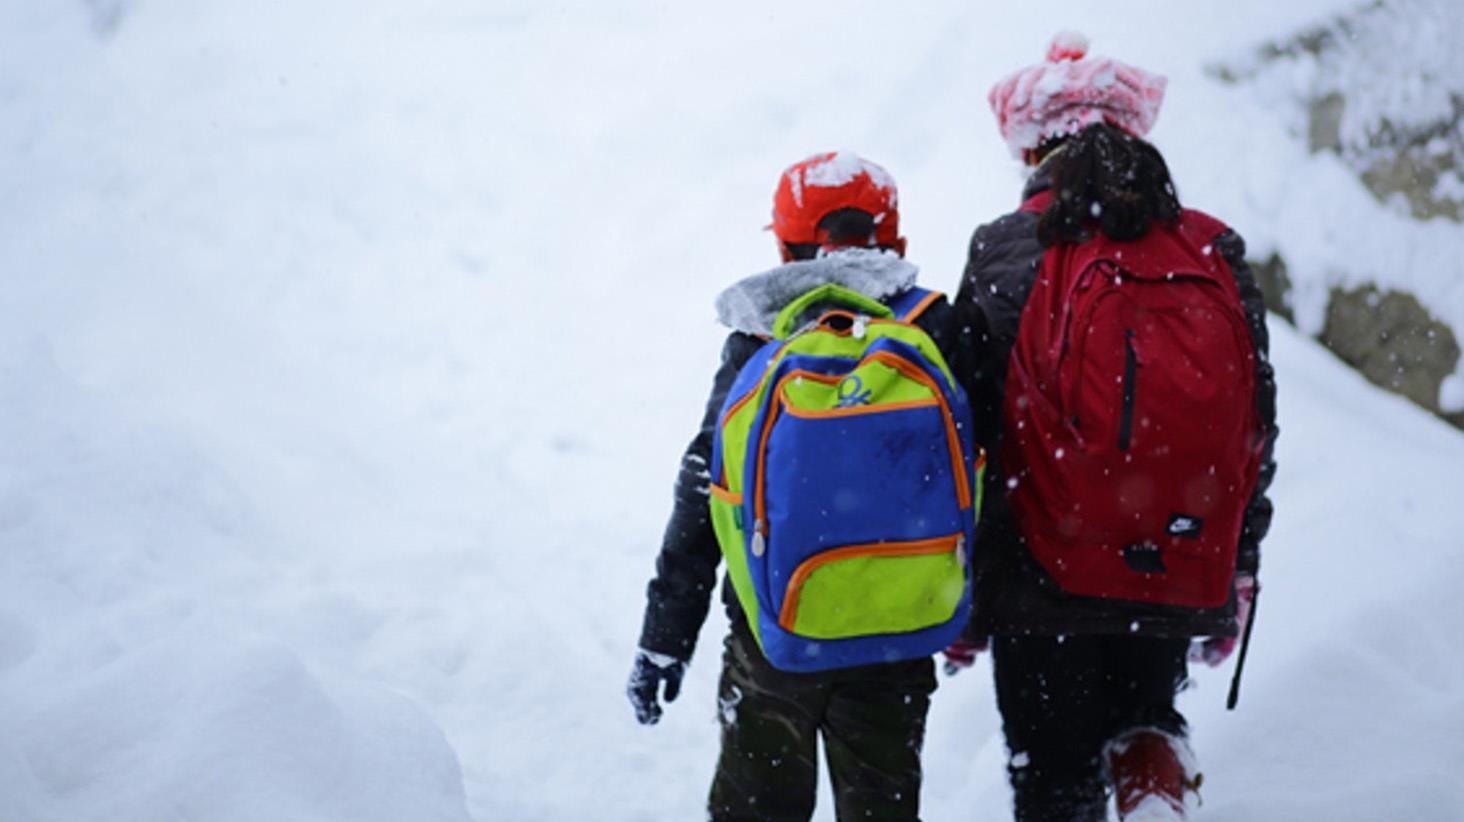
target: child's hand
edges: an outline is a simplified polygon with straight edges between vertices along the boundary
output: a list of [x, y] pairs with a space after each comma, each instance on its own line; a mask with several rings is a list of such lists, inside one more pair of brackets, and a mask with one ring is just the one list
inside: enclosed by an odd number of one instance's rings
[[637, 720], [644, 725], [656, 724], [663, 713], [658, 699], [661, 685], [664, 681], [664, 698], [667, 703], [674, 701], [679, 694], [681, 683], [688, 661], [639, 648], [636, 655], [632, 671], [627, 684], [627, 695], [635, 711]]
[[978, 654], [987, 649], [990, 639], [984, 637], [977, 641], [971, 641], [964, 639], [957, 639], [941, 652], [945, 658], [943, 669], [947, 676], [953, 676], [973, 665]]

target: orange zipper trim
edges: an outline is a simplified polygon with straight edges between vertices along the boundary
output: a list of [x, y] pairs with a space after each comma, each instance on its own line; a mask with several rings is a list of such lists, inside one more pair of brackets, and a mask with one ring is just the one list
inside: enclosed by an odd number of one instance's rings
[[[931, 390], [935, 404], [940, 408], [944, 419], [959, 508], [966, 509], [972, 506], [970, 480], [962, 459], [962, 450], [953, 415], [937, 383], [921, 369], [898, 355], [885, 351], [877, 351], [867, 355], [864, 359], [877, 361], [894, 368], [905, 376], [922, 384]], [[773, 388], [773, 394], [758, 446], [757, 469], [759, 484], [754, 500], [754, 532], [761, 526], [766, 529], [766, 452], [771, 432], [778, 416], [784, 407], [783, 399], [786, 383], [797, 378], [806, 378], [827, 384], [837, 384], [843, 377], [809, 372], [800, 369], [787, 373]], [[878, 320], [884, 322], [903, 324], [896, 320]], [[805, 412], [821, 416], [829, 412]], [[804, 416], [795, 412], [790, 407], [789, 412], [797, 416]]]
[[[797, 369], [784, 375], [773, 388], [773, 397], [769, 404], [769, 411], [759, 442], [757, 465], [758, 477], [765, 480], [766, 452], [771, 430], [779, 414], [785, 411], [794, 416], [809, 418], [844, 416], [861, 413], [878, 413], [854, 409], [831, 409], [824, 411], [796, 409], [786, 402], [786, 388], [788, 383], [799, 379], [807, 379], [829, 385], [836, 385], [844, 379], [844, 375], [828, 375]], [[933, 404], [943, 406], [938, 388], [928, 378], [921, 382], [935, 393], [932, 399], [909, 401], [880, 406], [880, 410], [900, 410], [905, 407], [919, 407]], [[754, 502], [754, 531], [758, 523], [766, 524], [765, 507], [765, 481], [759, 487]], [[969, 506], [969, 494], [961, 504], [962, 508]], [[926, 376], [916, 368], [915, 378]], [[946, 420], [950, 419], [949, 409], [943, 409]], [[905, 374], [910, 375], [910, 371], [902, 370]], [[896, 359], [900, 364], [905, 361]]]
[[726, 413], [722, 416], [720, 425], [724, 428], [728, 420], [739, 411], [757, 394], [757, 386], [755, 386], [729, 407]]
[[[721, 418], [718, 424], [720, 430], [725, 428], [729, 420], [748, 403], [749, 403], [758, 392], [756, 385], [735, 402]], [[714, 484], [719, 482], [725, 485], [727, 481], [726, 470], [726, 457], [724, 454], [720, 476], [714, 480]]]
[[831, 316], [846, 316], [856, 323], [862, 316], [865, 326], [880, 324], [895, 325], [919, 330], [928, 334], [914, 320], [933, 303], [944, 296], [941, 292], [932, 292], [907, 314], [908, 319], [900, 317], [872, 317], [841, 309], [826, 311], [818, 317], [811, 330], [832, 334], [842, 337], [850, 336], [853, 332], [853, 326], [842, 330], [823, 325], [824, 320]]
[[793, 416], [804, 418], [824, 418], [874, 414], [940, 405], [937, 399], [931, 398], [881, 404], [873, 407], [860, 406], [826, 409], [801, 409], [794, 406], [783, 396], [779, 396], [785, 405], [785, 411]]
[[[848, 316], [856, 320], [863, 316], [865, 327], [882, 324], [894, 325], [919, 330], [926, 333], [916, 322], [893, 317], [872, 317], [842, 310], [831, 310], [822, 314], [811, 328], [807, 329], [804, 333], [822, 332], [842, 337], [852, 336], [853, 328], [839, 330], [819, 324], [830, 315], [843, 315]], [[928, 301], [917, 308], [922, 311], [930, 303]], [[933, 296], [938, 297], [943, 295], [935, 294]]]
[[769, 409], [759, 441], [757, 463], [757, 473], [759, 483], [754, 501], [754, 516], [753, 531], [757, 530], [759, 525], [766, 529], [766, 451], [771, 432], [778, 416], [784, 407], [782, 401], [787, 383], [796, 379], [805, 378], [832, 385], [842, 380], [841, 376], [819, 374], [799, 369], [784, 375], [772, 389], [773, 395], [769, 403]]
[[827, 564], [844, 560], [865, 557], [892, 557], [932, 555], [953, 552], [962, 534], [948, 536], [916, 541], [893, 543], [875, 543], [846, 546], [821, 553], [807, 559], [796, 568], [788, 584], [778, 623], [782, 629], [792, 632], [803, 587], [812, 573]]
[[710, 483], [709, 488], [712, 496], [725, 502], [734, 505], [741, 505], [744, 499], [742, 494], [733, 493], [724, 487], [715, 483]]
[[930, 376], [921, 369], [897, 355], [884, 351], [875, 351], [867, 358], [876, 360], [896, 369], [904, 375], [929, 387], [937, 399], [945, 421], [948, 444], [957, 491], [959, 505], [961, 509], [969, 508], [972, 503], [969, 478], [962, 457], [963, 450], [952, 413], [939, 387]]
[[[889, 352], [873, 352], [864, 359], [877, 360], [930, 389], [935, 404], [946, 422], [946, 444], [950, 454], [950, 468], [956, 481], [956, 504], [961, 508], [971, 508], [971, 479], [966, 471], [966, 465], [960, 457], [960, 436], [956, 431], [956, 419], [934, 379], [908, 360]], [[757, 494], [752, 500], [752, 529], [757, 530], [758, 525], [767, 527], [767, 442], [773, 431], [773, 425], [783, 408], [783, 392], [791, 379], [805, 378], [831, 385], [836, 384], [842, 377], [797, 369], [784, 375], [773, 388], [773, 398], [767, 410], [767, 419], [763, 423], [763, 433], [757, 442]], [[788, 412], [795, 416], [834, 416], [827, 412], [797, 412], [789, 407]], [[895, 319], [884, 319], [880, 322], [900, 322]]]

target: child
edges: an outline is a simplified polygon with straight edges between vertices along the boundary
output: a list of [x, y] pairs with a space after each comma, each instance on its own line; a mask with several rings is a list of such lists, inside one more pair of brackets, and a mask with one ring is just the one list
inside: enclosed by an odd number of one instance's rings
[[[699, 431], [683, 455], [672, 512], [647, 595], [644, 625], [627, 692], [640, 722], [653, 725], [661, 716], [660, 693], [674, 701], [709, 605], [721, 556], [708, 509], [711, 451], [718, 416], [738, 371], [771, 336], [773, 319], [791, 301], [820, 285], [835, 284], [885, 303], [914, 287], [918, 269], [903, 259], [906, 241], [899, 235], [898, 199], [894, 181], [884, 169], [851, 153], [817, 154], [785, 170], [775, 193], [772, 226], [784, 265], [734, 284], [716, 300], [719, 319], [731, 328]], [[721, 752], [709, 798], [709, 816], [715, 820], [808, 820], [815, 805], [817, 737], [823, 737], [839, 819], [916, 820], [921, 776], [919, 756], [929, 698], [936, 685], [930, 657], [809, 673], [792, 673], [774, 668], [764, 657], [729, 583], [723, 597], [731, 625], [724, 647], [719, 693]], [[950, 308], [943, 298], [931, 302], [916, 321], [943, 351], [951, 351]]]
[[[1104, 821], [1107, 790], [1113, 789], [1121, 819], [1183, 819], [1185, 790], [1198, 784], [1174, 695], [1184, 681], [1190, 637], [1207, 637], [1202, 656], [1213, 665], [1225, 659], [1255, 594], [1260, 542], [1269, 527], [1275, 392], [1261, 291], [1245, 262], [1242, 238], [1205, 214], [1181, 209], [1163, 157], [1142, 139], [1157, 115], [1165, 79], [1113, 60], [1086, 57], [1087, 41], [1067, 34], [1054, 41], [1046, 62], [1015, 73], [994, 87], [989, 97], [1008, 145], [1031, 169], [1022, 208], [976, 229], [957, 305], [986, 336], [971, 377], [978, 439], [999, 443], [1000, 464], [991, 473], [976, 557], [983, 558], [968, 642], [952, 646], [946, 666], [970, 664], [973, 648], [990, 635], [998, 703], [1010, 754], [1009, 768], [1017, 820]], [[1066, 315], [1081, 292], [1109, 288], [1113, 297], [1089, 314], [1072, 308], [1068, 333], [1096, 363], [1070, 382], [1019, 366], [1020, 340]], [[1146, 501], [1175, 487], [1206, 488], [1216, 464], [1237, 466], [1234, 481], [1175, 505], [1207, 506], [1204, 517], [1179, 506], [1149, 513]], [[1206, 594], [1181, 594], [1163, 588], [1189, 563], [1202, 539], [1213, 540], [1213, 561]], [[1130, 274], [1155, 254], [1175, 254], [1199, 274], [1176, 286], [1160, 270], [1148, 281]], [[1204, 358], [1221, 356], [1184, 326], [1224, 314], [1235, 324], [1207, 323], [1233, 357], [1201, 375]], [[1106, 275], [1086, 281], [1062, 266], [1102, 242]], [[1174, 465], [1185, 448], [1222, 448], [1206, 465]], [[1091, 481], [1042, 481], [1107, 459]], [[1134, 308], [1146, 290], [1172, 302], [1169, 310]], [[1145, 516], [1156, 524], [1144, 537], [1121, 535], [1122, 528]], [[1096, 526], [1105, 506], [1123, 513], [1117, 529]], [[1201, 431], [1198, 446], [1174, 441], [1178, 429]], [[1059, 348], [1045, 337], [1033, 356], [1039, 364]], [[1095, 570], [1076, 572], [1080, 553], [1090, 547]], [[1205, 288], [1214, 302], [1195, 307], [1184, 302]], [[1161, 467], [1150, 473], [1123, 471], [1147, 460]], [[1073, 401], [1085, 391], [1099, 398], [1096, 409]], [[1235, 432], [1223, 447], [1213, 444], [1221, 430]], [[1203, 400], [1178, 395], [1183, 381]], [[1044, 406], [1053, 408], [1047, 420], [1034, 418]], [[1226, 379], [1235, 392], [1214, 391]]]

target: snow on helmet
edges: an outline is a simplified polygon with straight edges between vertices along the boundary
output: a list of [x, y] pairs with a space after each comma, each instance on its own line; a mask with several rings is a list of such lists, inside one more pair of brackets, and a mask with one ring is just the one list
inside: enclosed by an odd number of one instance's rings
[[791, 166], [783, 172], [775, 192], [771, 228], [782, 243], [823, 245], [828, 238], [818, 224], [827, 214], [846, 208], [858, 209], [872, 215], [876, 227], [872, 244], [882, 246], [899, 246], [898, 194], [894, 179], [885, 169], [850, 152], [840, 151], [814, 155]]
[[1141, 138], [1153, 127], [1158, 115], [1167, 82], [1166, 78], [1109, 58], [1087, 56], [1089, 40], [1080, 33], [1060, 32], [1051, 42], [1044, 62], [1016, 71], [992, 87], [988, 97], [1002, 135], [1015, 157], [1023, 158], [1052, 138], [1074, 133], [1089, 125], [1105, 121]]

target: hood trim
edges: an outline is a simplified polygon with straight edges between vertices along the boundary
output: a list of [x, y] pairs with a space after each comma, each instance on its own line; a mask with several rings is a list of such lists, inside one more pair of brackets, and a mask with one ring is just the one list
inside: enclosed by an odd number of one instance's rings
[[830, 283], [856, 291], [875, 300], [884, 301], [915, 286], [919, 268], [893, 253], [868, 249], [847, 249], [811, 260], [792, 262], [743, 279], [723, 291], [716, 299], [716, 308], [719, 322], [734, 330], [761, 336], [771, 336], [774, 321], [781, 310], [794, 299], [812, 289]]

